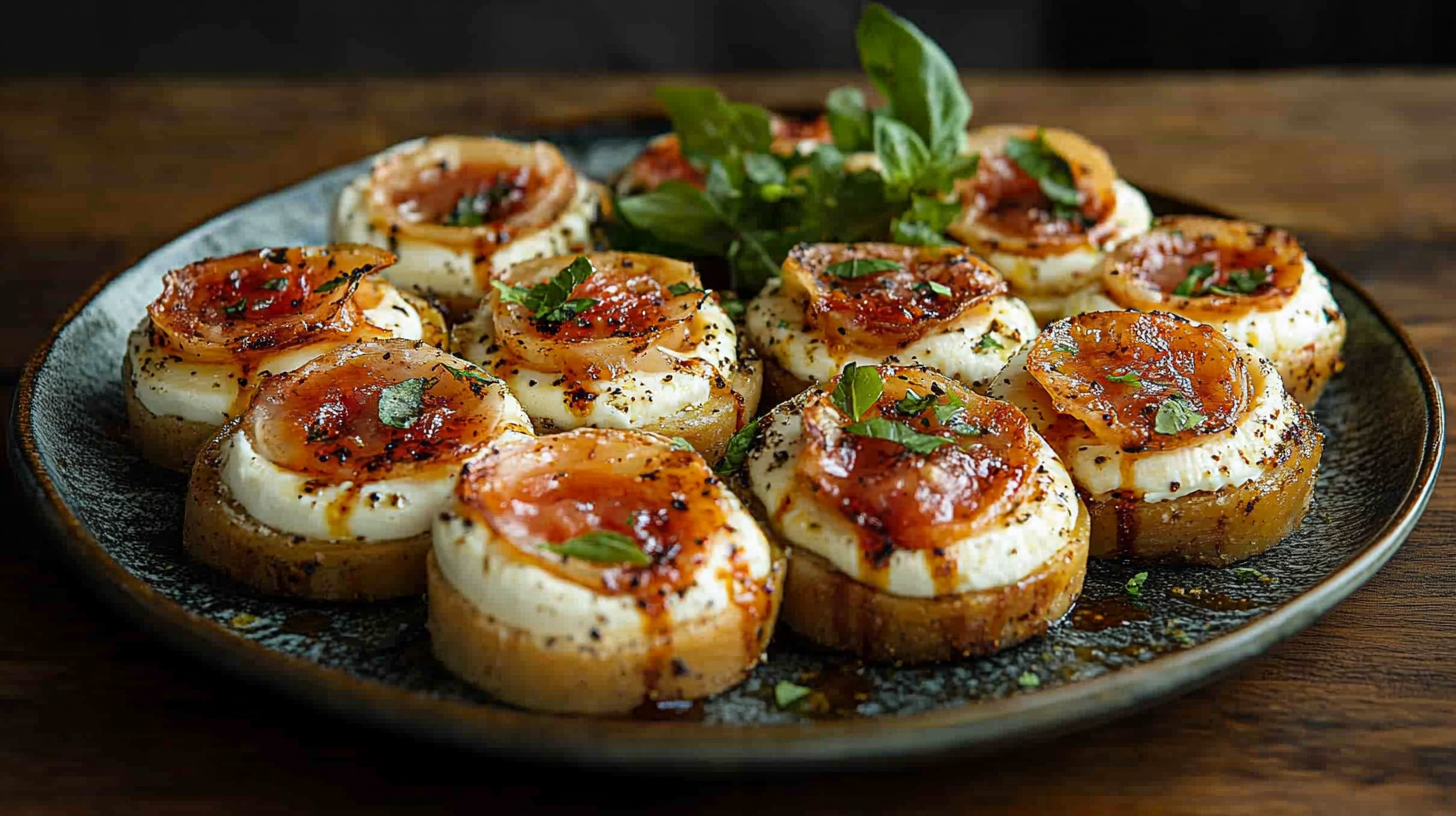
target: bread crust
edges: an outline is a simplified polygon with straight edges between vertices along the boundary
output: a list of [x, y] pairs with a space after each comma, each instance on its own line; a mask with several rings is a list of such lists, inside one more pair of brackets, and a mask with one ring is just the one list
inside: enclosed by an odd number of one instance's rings
[[1200, 492], [1158, 503], [1112, 498], [1086, 501], [1092, 517], [1091, 555], [1098, 558], [1128, 558], [1157, 562], [1223, 566], [1254, 556], [1276, 545], [1301, 524], [1312, 498], [1323, 444], [1322, 436], [1308, 415], [1302, 413], [1274, 453], [1276, 465], [1251, 482], [1210, 493]]
[[770, 406], [776, 406], [791, 399], [814, 385], [812, 381], [800, 377], [787, 370], [772, 354], [760, 352], [764, 374], [764, 403]]
[[[650, 655], [646, 649], [602, 653], [591, 641], [541, 640], [480, 610], [447, 580], [431, 550], [427, 559], [429, 628], [435, 657], [456, 675], [505, 702], [531, 709], [560, 713], [606, 714], [627, 712], [649, 701], [698, 699], [738, 685], [759, 661], [771, 638], [780, 606], [785, 565], [782, 553], [775, 548], [772, 568], [768, 576], [769, 610], [752, 634], [744, 629], [748, 618], [731, 611], [726, 615], [673, 628], [668, 654]], [[650, 667], [648, 662], [675, 667], [665, 671]], [[756, 647], [750, 655], [745, 647], [751, 637]]]
[[1348, 326], [1343, 315], [1339, 315], [1333, 320], [1336, 329], [1318, 343], [1312, 343], [1293, 352], [1271, 359], [1279, 373], [1287, 391], [1293, 398], [1306, 408], [1313, 407], [1334, 375], [1342, 371], [1344, 367], [1342, 352]]
[[432, 543], [431, 530], [410, 537], [381, 541], [334, 541], [280, 533], [255, 519], [227, 493], [220, 476], [220, 445], [236, 431], [240, 420], [234, 419], [222, 426], [200, 452], [193, 467], [185, 506], [182, 539], [185, 552], [192, 558], [262, 592], [331, 601], [366, 601], [421, 594], [426, 586], [424, 561]]
[[1045, 633], [1051, 624], [1067, 613], [1080, 594], [1086, 570], [1090, 516], [1081, 502], [1072, 540], [1016, 584], [925, 599], [893, 595], [857, 581], [835, 568], [828, 560], [799, 546], [791, 554], [782, 615], [786, 625], [822, 646], [853, 653], [866, 660], [923, 663], [991, 654]]

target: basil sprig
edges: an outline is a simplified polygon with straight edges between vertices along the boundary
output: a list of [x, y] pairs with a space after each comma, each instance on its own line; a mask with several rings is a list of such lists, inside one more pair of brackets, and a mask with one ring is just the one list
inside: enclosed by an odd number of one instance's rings
[[723, 457], [714, 468], [715, 473], [726, 476], [735, 472], [741, 467], [753, 445], [760, 426], [760, 420], [755, 419], [734, 434], [729, 440]]
[[639, 566], [649, 565], [651, 560], [634, 539], [621, 533], [605, 530], [597, 530], [584, 533], [556, 544], [542, 543], [540, 547], [561, 556], [602, 563], [623, 563]]
[[1014, 136], [1009, 138], [1006, 147], [1006, 153], [1021, 169], [1038, 182], [1038, 186], [1053, 204], [1054, 214], [1059, 218], [1073, 218], [1078, 216], [1083, 197], [1077, 187], [1068, 162], [1055, 152], [1045, 140], [1044, 130], [1039, 128], [1034, 139], [1029, 140]]
[[860, 366], [851, 362], [845, 365], [834, 390], [830, 395], [831, 403], [854, 421], [860, 420], [866, 412], [876, 404], [883, 392], [883, 381], [877, 368], [873, 366]]
[[921, 454], [930, 454], [942, 446], [952, 444], [951, 440], [941, 436], [918, 433], [906, 423], [889, 420], [882, 417], [875, 417], [844, 426], [846, 432], [859, 436], [885, 440], [899, 444], [914, 453]]
[[579, 256], [548, 282], [528, 287], [515, 286], [492, 279], [492, 284], [500, 293], [501, 299], [506, 302], [519, 304], [531, 312], [538, 324], [554, 324], [566, 321], [595, 305], [597, 300], [590, 298], [570, 298], [572, 291], [596, 272], [594, 267], [585, 256]]

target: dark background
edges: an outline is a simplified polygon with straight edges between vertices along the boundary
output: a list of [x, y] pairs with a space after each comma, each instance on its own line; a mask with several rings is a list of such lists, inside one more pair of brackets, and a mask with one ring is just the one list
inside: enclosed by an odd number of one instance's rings
[[[854, 0], [538, 0], [534, 2], [428, 2], [351, 0], [158, 3], [81, 1], [25, 4], [25, 21], [11, 10], [6, 49], [0, 49], [0, 74], [8, 76], [290, 76], [335, 77], [500, 72], [718, 72], [742, 70], [855, 69], [852, 30], [862, 4]], [[1435, 66], [1456, 64], [1456, 3], [1449, 0], [1392, 0], [1347, 4], [1315, 0], [1191, 2], [1174, 0], [892, 0], [889, 5], [928, 31], [962, 69], [1116, 70], [1241, 69], [1348, 66]]]

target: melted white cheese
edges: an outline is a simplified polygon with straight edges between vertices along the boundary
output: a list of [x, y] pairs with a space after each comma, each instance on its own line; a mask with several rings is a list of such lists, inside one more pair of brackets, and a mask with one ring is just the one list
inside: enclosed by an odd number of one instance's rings
[[[1037, 436], [1038, 451], [1032, 487], [1019, 506], [987, 529], [963, 539], [945, 542], [943, 559], [955, 562], [956, 573], [952, 592], [963, 593], [1008, 585], [1027, 577], [1072, 540], [1080, 510], [1070, 476], [1047, 444]], [[750, 488], [774, 521], [775, 530], [783, 540], [823, 557], [849, 577], [870, 584], [862, 561], [859, 528], [837, 511], [818, 502], [795, 474], [804, 446], [802, 420], [793, 403], [786, 403], [761, 420], [760, 443], [750, 454], [747, 464]], [[890, 557], [885, 591], [898, 596], [924, 598], [937, 596], [933, 567], [945, 561], [922, 550], [896, 549]], [[788, 498], [791, 502], [786, 512], [776, 512]], [[876, 585], [883, 579], [883, 573], [875, 573]]]
[[[170, 349], [153, 347], [150, 336], [150, 320], [145, 317], [127, 339], [134, 389], [141, 404], [154, 415], [179, 417], [185, 420], [221, 424], [229, 418], [240, 391], [241, 367], [231, 363], [204, 363], [178, 359]], [[368, 322], [391, 333], [390, 337], [417, 341], [423, 338], [424, 324], [419, 312], [393, 286], [381, 286], [382, 299], [376, 307], [362, 312]], [[284, 350], [261, 359], [253, 376], [265, 376], [293, 370], [336, 347], [334, 343], [318, 343]]]
[[[397, 255], [399, 261], [381, 273], [398, 286], [431, 292], [444, 296], [482, 296], [489, 291], [488, 285], [483, 290], [476, 272], [475, 254], [472, 248], [441, 245], [400, 236], [392, 240], [372, 222], [368, 204], [370, 179], [366, 175], [349, 184], [340, 194], [333, 217], [332, 236], [335, 242], [364, 243], [388, 249]], [[567, 209], [552, 223], [500, 247], [489, 259], [491, 273], [497, 274], [515, 264], [537, 258], [568, 254], [591, 245], [591, 226], [598, 219], [601, 203], [601, 188], [595, 183], [578, 174], [575, 196]]]
[[[1128, 453], [1099, 441], [1084, 425], [1081, 434], [1070, 439], [1063, 459], [1077, 484], [1095, 500], [1106, 499], [1115, 489], [1129, 492], [1148, 502], [1162, 502], [1198, 492], [1214, 492], [1228, 486], [1242, 485], [1264, 475], [1267, 460], [1274, 454], [1290, 426], [1299, 420], [1300, 409], [1285, 392], [1279, 374], [1271, 362], [1253, 349], [1242, 348], [1253, 382], [1254, 399], [1232, 428], [1206, 437], [1195, 443], [1168, 450]], [[1026, 369], [1026, 350], [1021, 351], [987, 390], [990, 396], [1006, 400], [1020, 407], [1040, 432], [1048, 427], [1059, 417], [1048, 395]], [[1130, 483], [1123, 484], [1123, 458], [1130, 459]]]
[[[508, 626], [528, 633], [538, 642], [558, 639], [589, 644], [607, 653], [644, 651], [648, 649], [646, 617], [632, 596], [603, 593], [558, 576], [512, 554], [515, 545], [498, 537], [486, 524], [466, 520], [459, 506], [437, 520], [434, 527], [434, 552], [441, 571], [450, 584], [482, 612]], [[665, 610], [674, 628], [730, 615], [735, 627], [741, 613], [729, 591], [736, 593], [735, 564], [760, 586], [772, 570], [772, 551], [761, 530], [730, 491], [724, 490], [721, 497], [727, 511], [727, 527], [718, 531], [707, 546], [708, 559], [697, 568], [693, 582], [684, 592], [669, 594]]]
[[[1327, 349], [1333, 352], [1344, 341], [1345, 325], [1327, 280], [1307, 258], [1303, 274], [1295, 294], [1281, 308], [1271, 311], [1254, 311], [1229, 320], [1203, 321], [1232, 338], [1253, 347], [1282, 367], [1284, 361], [1302, 359], [1311, 348], [1323, 353]], [[1109, 298], [1103, 284], [1099, 281], [1069, 297], [1065, 305], [1065, 316], [1098, 311], [1118, 311], [1124, 308]]]
[[992, 299], [935, 328], [900, 351], [886, 356], [870, 356], [851, 350], [837, 352], [831, 349], [819, 327], [805, 325], [803, 312], [793, 299], [782, 294], [782, 280], [775, 279], [747, 306], [746, 325], [750, 339], [762, 355], [773, 358], [784, 369], [802, 379], [817, 383], [834, 378], [847, 363], [874, 364], [924, 365], [979, 391], [1020, 347], [1038, 334], [1036, 322], [1024, 303], [1015, 297], [1005, 296]]
[[456, 326], [453, 335], [457, 353], [506, 382], [530, 416], [559, 431], [588, 427], [624, 429], [643, 428], [708, 402], [713, 394], [713, 381], [720, 375], [727, 377], [738, 369], [736, 329], [731, 319], [711, 297], [697, 309], [692, 336], [703, 338], [699, 344], [683, 352], [662, 352], [670, 358], [684, 364], [671, 371], [631, 371], [613, 379], [595, 381], [590, 389], [598, 395], [584, 414], [573, 412], [569, 393], [581, 384], [565, 381], [560, 373], [535, 371], [518, 364], [518, 360], [502, 358], [495, 340], [493, 317], [489, 304], [484, 304], [469, 321]]

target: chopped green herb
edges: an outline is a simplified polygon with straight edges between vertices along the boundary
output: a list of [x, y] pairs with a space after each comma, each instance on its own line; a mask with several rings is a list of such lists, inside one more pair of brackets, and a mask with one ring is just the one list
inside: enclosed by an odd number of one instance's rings
[[706, 294], [706, 290], [696, 287], [684, 282], [677, 282], [672, 284], [668, 287], [668, 291], [675, 296], [680, 296], [692, 293], [697, 293]]
[[1162, 403], [1155, 416], [1154, 430], [1160, 434], [1171, 435], [1193, 428], [1204, 420], [1205, 416], [1194, 411], [1194, 407], [1188, 399], [1180, 394], [1174, 394]]
[[497, 379], [479, 371], [468, 369], [460, 369], [441, 363], [442, 367], [457, 380], [468, 380], [486, 385], [501, 382]]
[[1029, 140], [1013, 136], [1008, 139], [1006, 154], [1028, 175], [1037, 181], [1041, 190], [1054, 205], [1054, 214], [1060, 218], [1071, 218], [1077, 216], [1083, 199], [1082, 193], [1078, 190], [1068, 162], [1052, 150], [1045, 140], [1045, 131], [1039, 127], [1035, 139]]
[[727, 444], [723, 458], [714, 468], [715, 473], [722, 475], [728, 475], [737, 471], [742, 465], [756, 438], [760, 425], [760, 420], [756, 419], [746, 425], [732, 436]]
[[912, 390], [907, 390], [906, 396], [895, 403], [896, 410], [901, 414], [907, 416], [917, 416], [936, 402], [938, 398], [935, 393], [928, 393], [920, 397]]
[[597, 300], [592, 298], [570, 298], [574, 289], [594, 274], [595, 270], [589, 259], [584, 256], [579, 256], [547, 282], [528, 287], [513, 286], [494, 279], [491, 284], [499, 291], [501, 300], [521, 305], [533, 314], [538, 324], [555, 324], [564, 322], [596, 305]]
[[1258, 569], [1247, 567], [1239, 567], [1235, 569], [1235, 574], [1241, 583], [1252, 581], [1258, 581], [1267, 583], [1271, 583], [1277, 580], [1263, 573]]
[[634, 539], [618, 532], [605, 530], [596, 530], [579, 535], [557, 544], [543, 543], [539, 547], [562, 556], [601, 563], [624, 563], [640, 566], [650, 565], [651, 560]]
[[1127, 384], [1137, 387], [1141, 387], [1142, 381], [1138, 374], [1131, 372], [1121, 374], [1106, 375], [1106, 378], [1109, 382]]
[[1040, 677], [1032, 671], [1025, 671], [1018, 677], [1018, 685], [1022, 688], [1030, 689], [1039, 687], [1041, 683]]
[[902, 265], [896, 262], [883, 259], [871, 258], [854, 258], [829, 265], [825, 270], [827, 274], [842, 278], [851, 279], [887, 271], [895, 271], [903, 269]]
[[1065, 344], [1057, 344], [1052, 347], [1057, 352], [1076, 354], [1078, 350], [1076, 346]]
[[740, 320], [745, 314], [747, 310], [747, 304], [743, 301], [735, 298], [721, 300], [720, 306], [729, 317], [734, 320]]
[[247, 306], [248, 302], [248, 298], [242, 298], [231, 304], [224, 305], [221, 310], [226, 316], [235, 317], [243, 314]]
[[1127, 582], [1125, 586], [1126, 593], [1132, 597], [1140, 597], [1142, 586], [1148, 576], [1148, 572], [1139, 572], [1130, 578]]
[[289, 281], [288, 277], [279, 277], [268, 280], [261, 285], [261, 288], [273, 291], [281, 291], [287, 288]]
[[1188, 270], [1187, 276], [1173, 289], [1173, 295], [1181, 297], [1194, 297], [1201, 293], [1207, 287], [1207, 281], [1216, 274], [1216, 269], [1213, 263], [1203, 263], [1194, 266]]
[[857, 421], [878, 401], [883, 392], [883, 381], [876, 366], [860, 366], [851, 362], [846, 364], [842, 371], [835, 389], [831, 395], [831, 402], [842, 412], [849, 416], [852, 420]]
[[928, 292], [934, 295], [944, 297], [950, 296], [954, 293], [949, 287], [937, 282], [931, 281], [923, 281], [915, 284], [912, 288], [915, 292], [922, 293]]
[[803, 686], [787, 681], [781, 681], [774, 686], [773, 693], [776, 707], [782, 710], [787, 709], [813, 693], [811, 688]]
[[1004, 345], [993, 333], [989, 332], [982, 336], [978, 342], [978, 347], [983, 350], [994, 349], [1005, 349]]
[[940, 436], [921, 434], [905, 423], [888, 420], [882, 417], [874, 417], [870, 419], [845, 426], [844, 430], [858, 436], [885, 440], [899, 444], [915, 454], [929, 454], [943, 446], [953, 444], [951, 440]]
[[349, 283], [356, 276], [345, 273], [321, 284], [313, 290], [316, 293], [327, 293], [332, 291], [342, 285]]
[[1210, 291], [1226, 295], [1239, 295], [1252, 294], [1269, 281], [1271, 274], [1268, 269], [1237, 269], [1228, 272], [1228, 285], [1214, 285], [1209, 287]]
[[380, 422], [387, 426], [399, 429], [408, 429], [418, 421], [423, 407], [423, 395], [436, 381], [432, 378], [411, 378], [387, 387], [381, 391], [377, 408], [377, 414]]
[[692, 445], [684, 438], [680, 436], [675, 436], [671, 438], [671, 448], [675, 450], [682, 450], [693, 451], [694, 449]]

